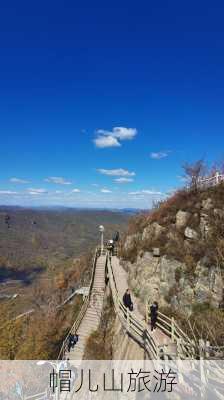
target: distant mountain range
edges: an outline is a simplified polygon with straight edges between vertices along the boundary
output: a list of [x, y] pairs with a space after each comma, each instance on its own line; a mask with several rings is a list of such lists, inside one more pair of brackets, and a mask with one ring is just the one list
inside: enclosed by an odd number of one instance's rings
[[40, 264], [58, 263], [62, 260], [79, 256], [85, 252], [91, 250], [100, 242], [99, 225], [104, 225], [105, 229], [105, 238], [110, 239], [115, 231], [122, 231], [126, 229], [128, 220], [136, 211], [131, 209], [119, 210], [85, 209], [58, 207], [27, 208], [11, 206], [0, 206], [0, 266], [9, 265], [18, 269], [38, 267]]

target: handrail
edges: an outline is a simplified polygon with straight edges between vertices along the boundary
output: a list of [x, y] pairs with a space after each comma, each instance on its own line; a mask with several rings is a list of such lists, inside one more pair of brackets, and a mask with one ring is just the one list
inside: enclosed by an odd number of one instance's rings
[[[195, 358], [197, 349], [195, 344], [183, 331], [176, 322], [173, 317], [171, 318], [167, 316], [159, 311], [158, 312], [157, 327], [164, 332], [167, 336], [171, 338], [172, 342], [177, 344], [177, 350], [178, 354], [180, 357], [184, 357], [185, 359], [191, 358], [189, 359]], [[150, 316], [150, 309], [148, 305], [147, 316], [148, 319]]]
[[97, 259], [99, 255], [104, 253], [98, 248], [96, 248], [93, 263], [92, 272], [91, 276], [89, 293], [86, 297], [84, 301], [77, 317], [69, 332], [64, 340], [58, 356], [58, 360], [63, 359], [66, 349], [68, 341], [69, 336], [72, 332], [76, 332], [79, 327], [88, 307], [90, 300], [91, 293], [93, 285], [95, 273], [96, 263]]
[[31, 395], [24, 397], [24, 400], [42, 400], [47, 399], [48, 392], [46, 389], [45, 391], [34, 395]]
[[[89, 290], [89, 292], [84, 301], [77, 317], [72, 327], [63, 342], [58, 358], [59, 359], [63, 358], [65, 353], [69, 335], [73, 332], [77, 332], [83, 318], [89, 305], [94, 282], [97, 259], [100, 255], [107, 255], [106, 259], [105, 268], [107, 268], [112, 296], [116, 313], [127, 332], [149, 355], [156, 359], [166, 356], [172, 359], [178, 357], [181, 359], [194, 359], [199, 355], [200, 357], [198, 347], [194, 341], [190, 339], [187, 335], [179, 326], [173, 317], [169, 317], [161, 312], [158, 312], [157, 327], [171, 339], [171, 342], [164, 345], [157, 344], [150, 333], [147, 321], [150, 319], [150, 313], [149, 304], [146, 308], [146, 319], [145, 323], [140, 320], [131, 312], [124, 305], [119, 295], [115, 277], [111, 260], [113, 255], [117, 255], [117, 248], [114, 248], [112, 253], [103, 247], [103, 249], [98, 247], [95, 252]], [[176, 351], [172, 353], [169, 349], [169, 344], [173, 344], [172, 343], [176, 345]], [[211, 350], [221, 350], [224, 346], [220, 347], [210, 346]]]
[[159, 349], [157, 345], [152, 337], [149, 332], [148, 327], [126, 308], [120, 298], [117, 289], [116, 282], [112, 265], [110, 262], [107, 262], [109, 278], [110, 285], [115, 309], [118, 316], [122, 324], [125, 328], [127, 332], [133, 339], [137, 341], [139, 345], [145, 349], [150, 356], [156, 359], [159, 357]]
[[[112, 293], [115, 308], [122, 324], [125, 328], [130, 336], [132, 336], [140, 345], [144, 347], [147, 352], [156, 358], [160, 357], [159, 351], [161, 348], [164, 352], [163, 346], [158, 346], [153, 338], [150, 334], [147, 324], [143, 324], [139, 319], [124, 306], [118, 294], [112, 263], [108, 262], [108, 269], [110, 285]], [[188, 336], [183, 332], [174, 319], [167, 316], [159, 311], [157, 325], [167, 336], [171, 338], [171, 343], [177, 343], [177, 353], [182, 358], [187, 359], [191, 359], [195, 357], [196, 348], [194, 344]], [[174, 355], [168, 353], [167, 355], [172, 359]], [[147, 320], [149, 318], [150, 312], [148, 308]]]

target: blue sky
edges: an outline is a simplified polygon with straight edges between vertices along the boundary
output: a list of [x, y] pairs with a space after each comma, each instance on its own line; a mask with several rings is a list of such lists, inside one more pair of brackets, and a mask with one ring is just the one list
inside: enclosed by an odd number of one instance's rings
[[0, 79], [0, 204], [37, 205], [61, 205], [91, 207], [150, 207], [153, 201], [164, 197], [166, 193], [182, 184], [180, 179], [182, 163], [203, 157], [210, 163], [222, 160], [224, 152], [224, 2], [191, 1], [183, 3], [179, 1], [141, 2], [123, 1], [92, 1], [78, 2], [74, 1], [41, 1], [37, 3], [25, 1], [8, 1], [1, 5], [0, 20], [0, 44], [1, 48]]

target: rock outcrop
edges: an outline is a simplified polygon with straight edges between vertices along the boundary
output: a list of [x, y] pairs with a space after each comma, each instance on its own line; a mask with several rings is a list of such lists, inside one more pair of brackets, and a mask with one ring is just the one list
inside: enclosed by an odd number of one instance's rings
[[186, 227], [184, 232], [185, 238], [192, 240], [197, 240], [198, 238], [198, 233], [193, 229], [189, 227]]
[[[222, 209], [220, 200], [216, 203], [215, 199], [210, 196], [206, 198], [203, 192], [200, 200], [200, 195], [195, 194], [194, 203], [191, 196], [188, 203], [184, 202], [184, 208], [177, 210], [174, 215], [175, 206], [173, 201], [169, 216], [169, 210], [165, 212], [156, 210], [157, 221], [155, 216], [151, 222], [148, 217], [141, 232], [127, 236], [125, 243], [125, 251], [135, 248], [136, 252], [134, 261], [124, 260], [124, 265], [129, 274], [129, 284], [143, 305], [147, 302], [158, 300], [161, 306], [172, 305], [176, 310], [185, 311], [188, 315], [192, 312], [194, 305], [201, 305], [206, 304], [218, 308], [223, 301], [224, 283], [220, 267], [215, 265], [214, 251], [213, 247], [216, 239], [212, 236], [217, 223], [221, 226], [224, 222], [224, 204]], [[191, 200], [192, 208], [188, 207]], [[224, 247], [224, 236], [223, 238], [223, 249]]]
[[190, 213], [185, 211], [179, 210], [176, 215], [176, 227], [178, 230], [182, 228], [186, 227], [187, 224], [190, 217]]
[[142, 240], [155, 240], [159, 238], [161, 234], [165, 231], [164, 227], [163, 227], [159, 224], [156, 222], [153, 223], [148, 225], [144, 230], [142, 236]]

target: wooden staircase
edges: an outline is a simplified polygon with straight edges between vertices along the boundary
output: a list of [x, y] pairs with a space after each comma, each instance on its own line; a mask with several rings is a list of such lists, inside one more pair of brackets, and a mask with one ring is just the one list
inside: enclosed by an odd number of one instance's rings
[[74, 347], [70, 352], [66, 351], [65, 355], [65, 359], [74, 360], [82, 360], [84, 355], [85, 346], [89, 337], [99, 326], [100, 321], [103, 307], [103, 303], [105, 290], [105, 273], [106, 255], [101, 255], [97, 260], [96, 265], [94, 279], [92, 288], [88, 307], [79, 327], [76, 332], [71, 332], [79, 335], [79, 339], [77, 343]]

